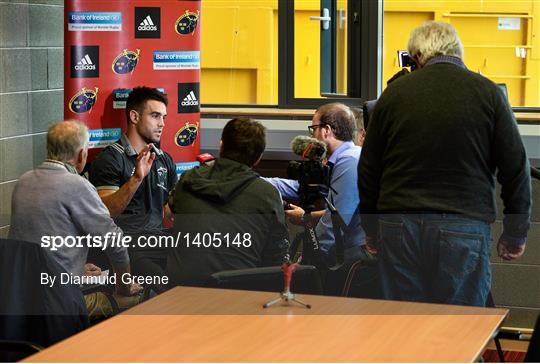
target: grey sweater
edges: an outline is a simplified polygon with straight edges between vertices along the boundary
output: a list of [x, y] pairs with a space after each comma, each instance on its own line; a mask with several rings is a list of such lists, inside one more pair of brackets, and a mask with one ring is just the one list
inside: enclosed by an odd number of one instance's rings
[[[91, 235], [92, 236], [105, 236], [107, 232], [119, 234], [123, 231], [116, 226], [111, 218], [108, 210], [101, 200], [94, 186], [81, 176], [69, 172], [61, 162], [47, 161], [35, 169], [24, 174], [17, 183], [12, 196], [11, 223], [9, 238], [42, 244], [42, 239], [47, 236], [72, 237]], [[85, 243], [80, 246], [69, 247], [63, 246], [54, 251], [47, 247], [54, 259], [70, 273], [80, 276], [84, 271], [89, 246]], [[112, 264], [116, 267], [123, 266], [129, 263], [127, 249], [118, 247], [107, 247], [106, 252]]]

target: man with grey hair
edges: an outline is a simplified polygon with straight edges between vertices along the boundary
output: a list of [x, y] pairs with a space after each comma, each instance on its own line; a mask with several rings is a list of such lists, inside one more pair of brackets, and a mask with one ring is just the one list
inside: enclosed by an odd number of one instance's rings
[[[89, 247], [87, 244], [65, 245], [55, 248], [51, 246], [51, 237], [74, 238], [92, 236], [120, 235], [123, 231], [116, 226], [109, 214], [108, 210], [101, 200], [94, 186], [80, 175], [85, 165], [88, 153], [89, 134], [86, 125], [77, 121], [64, 121], [53, 124], [47, 131], [47, 159], [37, 168], [22, 175], [15, 187], [12, 198], [11, 224], [8, 238], [38, 243], [50, 252], [51, 256], [72, 276], [84, 276], [89, 268], [96, 270], [96, 267], [85, 267]], [[142, 289], [139, 285], [123, 284], [119, 278], [122, 274], [130, 272], [128, 252], [125, 247], [109, 246], [105, 250], [118, 277], [116, 290], [119, 295], [128, 296], [137, 293]]]
[[362, 223], [367, 235], [366, 245], [373, 253], [378, 252], [383, 291], [386, 298], [393, 299], [483, 306], [490, 290], [491, 278], [489, 257], [491, 241], [490, 224], [495, 218], [495, 174], [502, 187], [501, 196], [505, 205], [503, 231], [498, 241], [498, 255], [507, 261], [520, 257], [524, 252], [530, 217], [531, 195], [528, 160], [511, 108], [496, 84], [479, 74], [469, 71], [463, 63], [463, 46], [455, 29], [449, 23], [429, 21], [412, 31], [408, 46], [410, 55], [419, 68], [390, 84], [377, 102], [370, 121], [358, 170], [358, 188], [361, 198]]

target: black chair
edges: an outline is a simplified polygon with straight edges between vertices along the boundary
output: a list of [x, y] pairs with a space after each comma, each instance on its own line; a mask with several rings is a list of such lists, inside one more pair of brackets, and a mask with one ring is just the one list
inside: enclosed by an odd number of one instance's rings
[[540, 363], [540, 314], [537, 319], [531, 339], [529, 345], [527, 353], [525, 357], [524, 362], [531, 362]]
[[41, 284], [41, 274], [45, 273], [51, 276], [60, 277], [61, 273], [65, 272], [61, 266], [51, 257], [46, 249], [41, 248], [39, 244], [5, 239], [0, 239], [0, 340], [2, 344], [0, 348], [0, 362], [20, 360], [31, 352], [32, 348], [47, 347], [88, 327], [88, 317], [82, 294], [78, 286], [58, 283], [59, 277], [52, 287]]
[[[23, 358], [27, 356], [31, 355], [43, 350], [44, 348], [37, 344], [31, 342], [14, 340], [0, 340], [0, 352], [7, 356], [8, 352], [12, 355], [17, 358]], [[0, 354], [0, 358], [2, 357]]]
[[371, 115], [376, 104], [377, 100], [367, 100], [369, 101], [365, 101], [362, 105], [364, 124], [364, 129], [367, 130]]
[[349, 269], [342, 289], [341, 296], [346, 297], [366, 298], [379, 299], [383, 297], [380, 291], [380, 283], [376, 257], [374, 258], [368, 259], [362, 258], [352, 264]]
[[[214, 288], [237, 289], [242, 290], [280, 292], [283, 290], [283, 274], [280, 266], [273, 266], [271, 267], [265, 267], [223, 271], [212, 274], [207, 286]], [[291, 289], [292, 293], [315, 294], [322, 294], [322, 285], [320, 276], [316, 267], [309, 265], [300, 265], [292, 276]]]
[[[497, 353], [499, 357], [500, 362], [503, 363], [505, 362], [504, 355], [500, 341], [500, 334], [498, 333], [493, 339], [495, 344]], [[496, 307], [492, 294], [490, 290], [487, 297], [485, 306], [487, 307], [494, 308]]]

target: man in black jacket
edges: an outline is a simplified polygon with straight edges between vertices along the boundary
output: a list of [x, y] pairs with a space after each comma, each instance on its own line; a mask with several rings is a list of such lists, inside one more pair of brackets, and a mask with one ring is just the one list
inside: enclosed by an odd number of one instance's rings
[[284, 212], [278, 191], [269, 183], [260, 178], [251, 168], [259, 162], [265, 147], [265, 128], [259, 123], [250, 119], [233, 119], [227, 123], [222, 132], [220, 158], [184, 173], [175, 188], [172, 198], [172, 206], [175, 213], [174, 224], [174, 236], [178, 238], [178, 245], [168, 252], [167, 271], [171, 284], [204, 285], [212, 273], [225, 270], [251, 268], [261, 266], [280, 265], [288, 245], [288, 232], [285, 223]]
[[529, 225], [531, 198], [529, 167], [523, 144], [511, 109], [503, 94], [493, 82], [467, 69], [463, 62], [463, 46], [455, 29], [447, 23], [429, 21], [412, 31], [408, 46], [410, 55], [420, 68], [396, 80], [385, 90], [375, 107], [364, 144], [358, 171], [362, 221], [367, 236], [366, 247], [374, 253], [378, 251], [385, 298], [483, 306], [490, 288], [491, 275], [489, 261], [491, 240], [490, 223], [495, 219], [495, 170], [502, 189], [501, 195], [505, 206], [504, 230], [498, 242], [498, 252], [501, 258], [509, 260], [523, 255]]

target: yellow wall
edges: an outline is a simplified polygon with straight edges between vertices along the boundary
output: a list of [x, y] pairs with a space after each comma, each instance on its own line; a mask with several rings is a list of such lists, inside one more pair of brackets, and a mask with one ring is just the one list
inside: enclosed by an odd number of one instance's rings
[[[507, 84], [510, 102], [514, 106], [540, 106], [540, 68], [539, 49], [540, 26], [538, 21], [533, 22], [533, 18], [539, 20], [540, 2], [536, 0], [527, 0], [503, 1], [497, 0], [455, 1], [385, 0], [384, 41], [384, 67], [383, 79], [387, 80], [400, 69], [397, 64], [397, 49], [406, 49], [409, 33], [424, 20], [437, 20], [446, 21], [455, 26], [459, 33], [465, 48], [464, 61], [469, 69], [480, 73], [496, 82]], [[521, 17], [521, 30], [498, 30], [498, 17]], [[516, 47], [526, 49], [526, 58], [516, 57]]]
[[[465, 47], [465, 63], [469, 69], [483, 74], [497, 83], [507, 83], [510, 101], [513, 106], [540, 106], [540, 22], [535, 20], [540, 19], [540, 0], [469, 0], [465, 1], [385, 0], [383, 61], [383, 81], [388, 79], [399, 70], [397, 63], [397, 50], [406, 48], [410, 30], [429, 19], [448, 21], [457, 28]], [[203, 103], [277, 104], [278, 72], [278, 50], [278, 27], [277, 0], [204, 0], [201, 20], [202, 32], [202, 46], [201, 99]], [[319, 0], [295, 0], [295, 97], [319, 97], [320, 81], [320, 59], [319, 22], [309, 20], [309, 16], [319, 15]], [[498, 30], [498, 17], [521, 17], [521, 30]], [[345, 35], [338, 42], [340, 69], [346, 69]], [[338, 85], [346, 90], [346, 73], [340, 72], [338, 76]], [[526, 58], [516, 58], [516, 47], [526, 49]], [[337, 2], [344, 7], [347, 2], [340, 0]]]
[[277, 53], [277, 1], [220, 1], [204, 0], [201, 21], [202, 33], [201, 56], [201, 99], [203, 103], [255, 103], [264, 104], [277, 103], [278, 58]]

